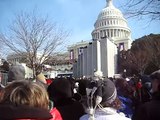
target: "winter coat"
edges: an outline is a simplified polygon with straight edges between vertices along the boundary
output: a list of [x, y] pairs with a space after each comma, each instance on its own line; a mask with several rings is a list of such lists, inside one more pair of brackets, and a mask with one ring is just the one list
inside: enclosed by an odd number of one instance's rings
[[49, 120], [62, 120], [62, 117], [59, 111], [58, 111], [55, 107], [51, 109], [50, 112], [53, 118]]
[[[130, 120], [130, 118], [126, 118], [123, 113], [123, 115], [122, 115], [118, 113], [117, 113], [115, 109], [111, 108], [107, 107], [109, 108], [105, 108], [99, 109], [99, 108], [95, 110], [95, 115], [94, 113], [95, 120]], [[79, 119], [82, 120], [88, 120], [89, 116], [90, 115], [86, 114], [84, 115]]]
[[84, 113], [84, 109], [82, 105], [82, 104], [77, 101], [74, 101], [76, 100], [69, 98], [71, 99], [65, 99], [57, 101], [54, 105], [60, 113], [62, 117], [63, 120], [79, 120], [79, 119], [83, 114], [84, 116], [85, 111]]
[[147, 102], [142, 105], [137, 109], [132, 118], [134, 120], [160, 120], [160, 92], [155, 93], [153, 95], [153, 99], [149, 102]]
[[126, 116], [127, 117], [131, 118], [133, 114], [133, 110], [132, 101], [131, 99], [123, 96], [118, 96], [118, 97], [122, 103], [122, 105], [121, 109], [118, 110], [118, 112], [123, 112]]
[[31, 107], [24, 105], [19, 105], [17, 106], [10, 103], [2, 103], [4, 104], [0, 104], [0, 120], [10, 120], [21, 119], [25, 119], [29, 120], [27, 119], [38, 120], [36, 119], [40, 120], [42, 119], [44, 120], [48, 120], [52, 118], [52, 116], [49, 112], [48, 110], [39, 108]]

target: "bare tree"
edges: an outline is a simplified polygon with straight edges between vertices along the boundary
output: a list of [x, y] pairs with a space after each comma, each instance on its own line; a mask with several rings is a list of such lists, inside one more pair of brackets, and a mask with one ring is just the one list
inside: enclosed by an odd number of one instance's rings
[[147, 69], [151, 71], [155, 69], [154, 68], [150, 68], [152, 64], [153, 66], [154, 64], [155, 68], [160, 69], [160, 36], [159, 34], [151, 34], [147, 36], [145, 36], [136, 40], [132, 43], [132, 46], [130, 50], [126, 51], [122, 51], [121, 54], [120, 59], [121, 57], [121, 68], [124, 69], [124, 68], [130, 70], [128, 69], [132, 69], [132, 71], [137, 71], [137, 73], [143, 74]]
[[122, 51], [121, 54], [121, 59], [120, 63], [121, 71], [122, 73], [125, 68], [128, 72], [132, 72], [130, 73], [129, 74], [133, 73], [135, 74], [134, 72], [141, 74], [144, 74], [144, 72], [148, 66], [148, 65], [150, 61], [150, 57], [148, 57], [148, 52], [144, 50], [138, 49], [135, 51], [130, 50], [124, 51]]
[[131, 60], [131, 63], [135, 70], [136, 68], [138, 72], [138, 73], [143, 74], [144, 74], [145, 71], [152, 59], [150, 50], [148, 45], [149, 45], [147, 41], [145, 36], [143, 37], [138, 39], [133, 42], [132, 45], [131, 50], [129, 52], [129, 60]]
[[16, 16], [15, 21], [13, 21], [13, 23], [9, 28], [10, 32], [11, 31], [9, 35], [4, 35], [2, 32], [0, 35], [0, 40], [9, 48], [14, 52], [17, 54], [22, 55], [24, 56], [25, 54], [27, 60], [29, 61], [29, 65], [32, 67], [34, 77], [36, 74], [36, 72], [41, 66], [50, 56], [50, 55], [54, 54], [57, 47], [63, 44], [68, 35], [68, 32], [63, 29], [64, 28], [58, 27], [56, 23], [52, 24], [53, 23], [49, 22], [48, 17], [43, 17], [39, 16], [34, 12], [30, 14], [22, 12], [21, 14], [17, 15]]
[[124, 11], [126, 11], [125, 15], [126, 14], [129, 17], [139, 17], [141, 18], [145, 16], [146, 17], [150, 18], [150, 20], [160, 20], [160, 1], [158, 0], [129, 0], [124, 6], [123, 4]]
[[142, 51], [135, 51], [129, 52], [128, 60], [127, 58], [128, 64], [129, 62], [132, 67], [133, 68], [137, 70], [141, 75], [144, 74], [145, 69], [147, 68], [150, 61], [150, 57], [148, 57], [148, 55], [147, 51], [146, 51], [140, 50]]
[[148, 50], [148, 55], [149, 53], [152, 59], [151, 61], [159, 70], [160, 68], [160, 35], [156, 35], [150, 34], [152, 35], [145, 36], [147, 47], [149, 51]]

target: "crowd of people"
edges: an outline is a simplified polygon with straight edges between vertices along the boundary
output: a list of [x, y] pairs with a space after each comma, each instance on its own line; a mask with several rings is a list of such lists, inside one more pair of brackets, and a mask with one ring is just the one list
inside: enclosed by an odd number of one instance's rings
[[13, 65], [10, 69], [8, 73], [8, 84], [4, 87], [0, 87], [0, 120], [160, 120], [160, 70], [154, 72], [149, 76], [146, 77], [142, 76], [134, 77], [127, 79], [121, 77], [116, 79], [110, 78], [104, 78], [97, 76], [93, 78], [80, 80], [76, 80], [72, 78], [57, 78], [53, 80], [50, 84], [47, 84], [45, 76], [41, 73], [38, 73], [35, 81], [25, 80], [25, 71], [22, 65]]

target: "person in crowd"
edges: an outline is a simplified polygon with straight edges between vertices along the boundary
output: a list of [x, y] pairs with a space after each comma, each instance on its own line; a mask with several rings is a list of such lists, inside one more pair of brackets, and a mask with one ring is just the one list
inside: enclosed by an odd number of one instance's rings
[[[91, 83], [92, 88], [91, 86], [88, 90], [87, 88], [88, 102], [88, 111], [86, 115], [81, 116], [80, 120], [129, 120], [131, 119], [124, 116], [126, 115], [117, 112], [118, 109], [120, 108], [121, 104], [120, 100], [117, 97], [117, 91], [115, 86], [113, 82], [110, 80], [106, 78], [103, 80], [99, 80], [94, 83], [95, 82]], [[93, 89], [90, 89], [91, 88]]]
[[72, 85], [72, 81], [68, 80], [70, 79], [60, 78], [56, 78], [48, 87], [48, 93], [51, 101], [52, 100], [54, 102], [54, 106], [57, 108], [61, 115], [63, 120], [79, 120], [80, 116], [82, 116], [84, 113], [84, 109], [81, 103], [77, 101], [73, 98], [74, 94], [73, 93], [73, 89], [74, 85]]
[[36, 82], [40, 82], [46, 84], [47, 84], [46, 80], [46, 76], [45, 78], [44, 74], [41, 73], [37, 75], [36, 78]]
[[141, 98], [140, 96], [141, 100], [140, 98], [141, 102], [140, 100], [141, 104], [142, 104], [146, 102], [149, 102], [150, 101], [152, 97], [150, 92], [151, 88], [151, 83], [149, 79], [151, 78], [148, 77], [147, 79], [147, 76], [145, 77], [142, 76], [140, 80], [141, 80], [141, 84], [142, 84], [140, 89], [142, 90], [140, 90], [141, 94]]
[[47, 85], [50, 85], [54, 79], [55, 78], [48, 78], [46, 79]]
[[139, 75], [139, 77], [134, 77], [134, 87], [135, 89], [133, 98], [132, 102], [133, 100], [133, 104], [135, 111], [136, 111], [138, 107], [146, 102], [150, 101], [152, 97], [150, 91], [151, 87], [151, 83], [149, 79], [151, 79], [145, 76], [145, 77]]
[[49, 98], [46, 89], [42, 86], [38, 84], [35, 82], [24, 80], [17, 80], [19, 81], [14, 81], [8, 84], [2, 91], [2, 95], [0, 99], [0, 120], [42, 120], [61, 120], [63, 119], [59, 119], [57, 118], [61, 118], [61, 116], [58, 111], [55, 110], [50, 113], [49, 108]]
[[47, 84], [46, 78], [43, 73], [39, 73], [36, 77], [36, 81], [38, 84], [42, 84], [47, 90], [48, 85]]
[[0, 86], [0, 98], [2, 93], [2, 92], [4, 88], [5, 87]]
[[119, 79], [116, 79], [115, 83], [117, 90], [118, 97], [122, 103], [122, 106], [119, 110], [119, 111], [124, 113], [126, 116], [127, 118], [128, 116], [130, 119], [133, 114], [133, 106], [132, 102], [133, 94], [134, 90], [133, 92], [132, 88], [125, 79], [121, 78], [117, 78]]
[[[83, 106], [85, 110], [87, 106], [87, 100], [86, 89], [89, 84], [90, 84], [90, 80], [85, 78], [84, 79], [78, 80], [76, 80], [76, 89], [77, 93], [74, 95], [76, 95], [80, 98], [78, 100]], [[75, 97], [75, 96], [73, 97], [77, 100]]]
[[21, 80], [25, 79], [25, 68], [20, 64], [17, 63], [13, 65], [9, 68], [8, 77], [8, 82], [17, 81], [17, 80]]
[[132, 118], [134, 120], [160, 120], [160, 113], [159, 115], [160, 111], [160, 70], [154, 72], [150, 75], [152, 87], [152, 100], [148, 102], [145, 103], [138, 108], [135, 112]]

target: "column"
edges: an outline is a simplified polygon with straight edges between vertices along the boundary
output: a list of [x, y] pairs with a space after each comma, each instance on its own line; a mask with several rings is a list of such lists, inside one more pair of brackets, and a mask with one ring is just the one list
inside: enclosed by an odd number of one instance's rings
[[109, 37], [111, 37], [111, 30], [109, 28]]
[[96, 55], [97, 59], [96, 63], [97, 61], [97, 70], [94, 74], [95, 80], [100, 80], [97, 78], [102, 78], [103, 74], [101, 70], [101, 54], [100, 41], [97, 40], [96, 43], [97, 41], [96, 45], [97, 51], [97, 57]]

